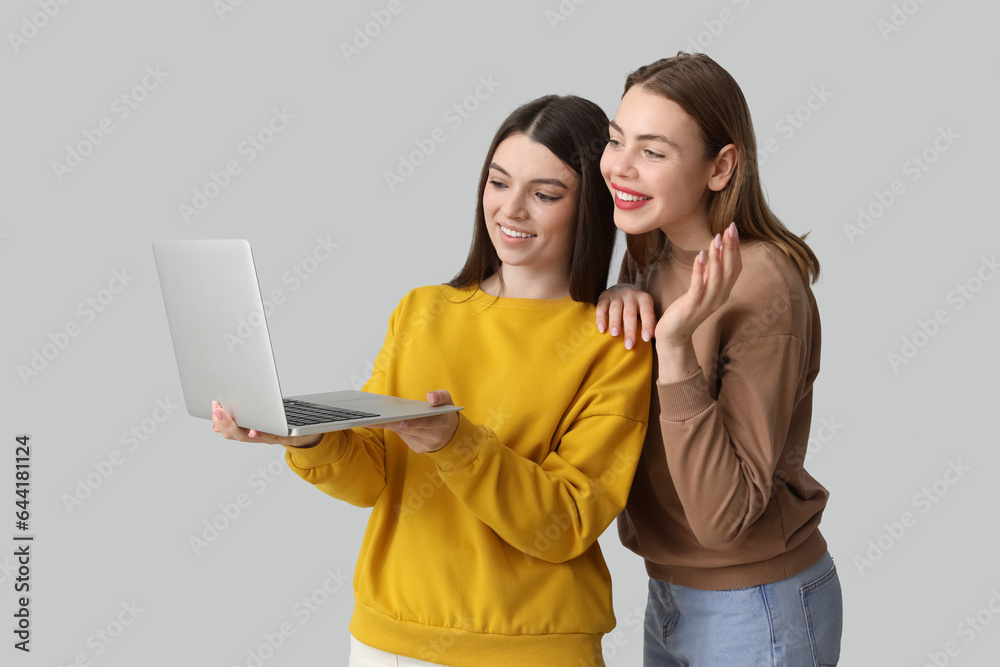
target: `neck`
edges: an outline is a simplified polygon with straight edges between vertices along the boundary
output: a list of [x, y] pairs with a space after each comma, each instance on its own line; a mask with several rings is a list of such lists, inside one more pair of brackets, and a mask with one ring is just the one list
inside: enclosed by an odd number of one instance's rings
[[711, 226], [707, 213], [707, 196], [696, 211], [687, 218], [662, 227], [661, 229], [670, 241], [671, 245], [684, 250], [697, 251], [709, 249], [715, 236], [711, 233]]
[[569, 281], [568, 272], [564, 270], [542, 271], [525, 267], [508, 266], [502, 264], [497, 273], [484, 280], [479, 287], [484, 291], [494, 296], [509, 298], [538, 299], [555, 299], [569, 296]]
[[694, 251], [706, 250], [710, 248], [714, 238], [706, 223], [705, 227], [690, 228], [686, 230], [664, 229], [663, 230], [672, 246], [685, 250]]

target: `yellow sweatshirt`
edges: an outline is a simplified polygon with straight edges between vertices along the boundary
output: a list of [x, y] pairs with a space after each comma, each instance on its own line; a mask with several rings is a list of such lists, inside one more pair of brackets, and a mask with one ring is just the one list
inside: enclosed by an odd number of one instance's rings
[[431, 454], [415, 454], [393, 432], [362, 428], [326, 434], [316, 448], [287, 450], [286, 460], [296, 473], [325, 493], [359, 506], [373, 506], [354, 574], [355, 610], [349, 630], [362, 642], [382, 650], [454, 667], [602, 667], [600, 640], [614, 625], [610, 576], [596, 540], [625, 505], [646, 430], [652, 361], [650, 344], [639, 342], [638, 350], [627, 352], [619, 339], [597, 333], [593, 306], [566, 298], [550, 300], [495, 298], [478, 291], [432, 285], [409, 292], [392, 314], [385, 341], [365, 390], [423, 400], [428, 391], [447, 388], [456, 404], [464, 406], [457, 432], [445, 447]]

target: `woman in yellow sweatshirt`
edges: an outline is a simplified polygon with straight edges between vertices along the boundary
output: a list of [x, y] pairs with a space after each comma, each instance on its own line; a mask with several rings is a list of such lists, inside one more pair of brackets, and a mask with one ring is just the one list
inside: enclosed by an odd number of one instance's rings
[[472, 248], [464, 267], [449, 284], [412, 289], [392, 312], [385, 341], [365, 391], [466, 406], [463, 412], [315, 436], [288, 439], [238, 428], [221, 407], [215, 410], [214, 427], [230, 439], [286, 445], [288, 466], [323, 492], [352, 504], [373, 507], [355, 570], [351, 665], [450, 665], [454, 667], [593, 667], [603, 665], [600, 638], [614, 627], [610, 577], [596, 539], [625, 506], [646, 429], [652, 356], [648, 344], [630, 353], [594, 330], [595, 302], [605, 286], [614, 240], [613, 205], [598, 166], [607, 137], [607, 118], [597, 105], [580, 98], [548, 96], [521, 106], [508, 117], [494, 137], [481, 172]]

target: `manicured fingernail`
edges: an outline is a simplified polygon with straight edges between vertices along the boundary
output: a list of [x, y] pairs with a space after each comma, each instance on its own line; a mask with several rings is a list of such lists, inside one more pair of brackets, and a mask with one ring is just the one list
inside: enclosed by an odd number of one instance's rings
[[738, 231], [734, 220], [729, 227], [729, 236], [734, 239], [738, 238]]
[[219, 432], [218, 428], [213, 424], [212, 426], [212, 430], [215, 432]]
[[645, 342], [649, 342], [651, 340], [652, 336], [650, 332], [645, 330], [642, 333], [642, 338]]
[[220, 419], [220, 420], [224, 418], [224, 413], [221, 409], [217, 408], [213, 410], [213, 415], [216, 419]]
[[604, 324], [603, 323], [599, 323], [598, 325], [598, 329], [600, 333], [604, 333], [606, 328]]
[[722, 249], [722, 241], [721, 234], [717, 234], [714, 239], [715, 245], [718, 249]]
[[633, 348], [634, 342], [631, 338], [626, 338], [625, 341], [625, 347], [627, 350], [631, 350]]
[[220, 406], [220, 404], [218, 402], [218, 401], [213, 400], [212, 403], [212, 407], [215, 408], [221, 407]]
[[254, 430], [250, 430], [248, 434], [250, 438], [256, 438], [258, 434], [259, 433]]
[[703, 265], [704, 265], [705, 261], [705, 254], [706, 254], [704, 250], [701, 250], [698, 256], [698, 262]]
[[610, 335], [614, 336], [613, 337], [618, 335], [619, 331], [616, 327], [612, 327], [610, 330]]

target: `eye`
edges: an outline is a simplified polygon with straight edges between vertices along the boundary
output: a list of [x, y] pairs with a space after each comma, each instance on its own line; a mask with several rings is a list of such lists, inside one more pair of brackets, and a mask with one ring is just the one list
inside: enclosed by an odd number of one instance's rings
[[559, 201], [562, 197], [548, 195], [540, 192], [535, 194], [541, 201], [546, 202], [552, 202]]
[[657, 159], [665, 157], [665, 156], [649, 149], [644, 149], [644, 154], [648, 157], [652, 158]]
[[608, 141], [608, 145], [612, 148], [616, 148], [615, 149], [623, 147], [622, 146], [622, 144], [616, 139], [612, 138]]
[[501, 182], [495, 179], [490, 179], [488, 184], [493, 185], [494, 189], [500, 190], [508, 188], [507, 184]]

